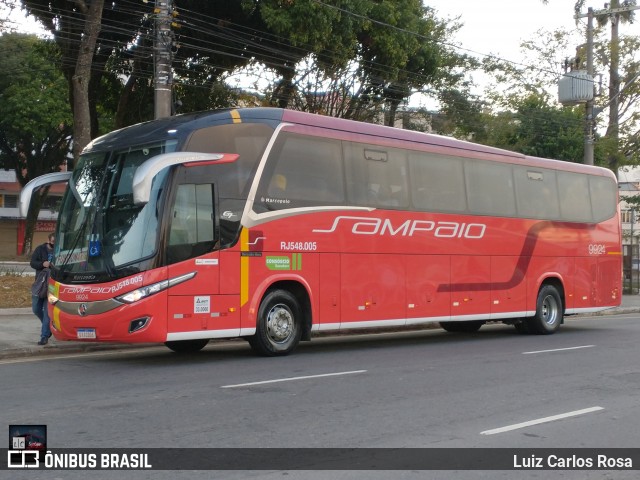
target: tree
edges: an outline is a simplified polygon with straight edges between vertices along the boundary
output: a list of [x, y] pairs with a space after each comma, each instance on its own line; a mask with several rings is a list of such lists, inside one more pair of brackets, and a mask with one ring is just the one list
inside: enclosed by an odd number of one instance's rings
[[[0, 35], [0, 50], [3, 54], [0, 58], [0, 166], [14, 170], [19, 183], [23, 186], [32, 179], [43, 174], [57, 171], [69, 159], [72, 127], [72, 117], [67, 98], [67, 87], [65, 79], [57, 65], [60, 54], [53, 42], [40, 40], [34, 36], [15, 34]], [[48, 190], [44, 189], [34, 195], [27, 218], [25, 240], [25, 252], [30, 253], [33, 233], [42, 201], [46, 198]]]
[[[51, 34], [62, 52], [62, 66], [69, 85], [69, 100], [74, 106], [74, 117], [78, 115], [74, 144], [76, 157], [88, 141], [101, 133], [99, 107], [107, 103], [117, 110], [107, 116], [108, 124], [117, 128], [152, 118], [153, 106], [152, 91], [150, 86], [153, 75], [152, 46], [154, 19], [153, 2], [136, 3], [116, 0], [105, 5], [103, 0], [21, 0], [26, 11], [40, 21]], [[241, 3], [224, 0], [180, 0], [180, 6], [186, 13], [178, 38], [167, 40], [173, 43], [174, 53], [173, 59], [177, 77], [185, 81], [186, 91], [194, 91], [198, 88], [209, 88], [218, 83], [219, 76], [237, 66], [247, 64], [252, 57], [250, 26], [257, 21], [241, 7]], [[207, 106], [199, 102], [193, 101], [200, 109]], [[199, 65], [208, 65], [206, 71], [199, 70]], [[119, 99], [112, 102], [117, 89]], [[104, 101], [104, 94], [109, 95], [108, 103]]]
[[291, 44], [281, 63], [273, 67], [279, 78], [270, 95], [274, 105], [291, 107], [369, 121], [382, 106], [387, 108], [386, 124], [393, 125], [398, 105], [416, 91], [455, 85], [461, 80], [461, 75], [455, 73], [469, 60], [448, 48], [446, 40], [460, 27], [437, 19], [432, 9], [424, 7], [419, 0], [365, 2], [360, 0], [349, 0], [340, 2], [309, 0], [286, 2], [279, 0], [244, 1], [259, 10], [267, 28]]
[[[530, 96], [519, 101], [514, 112], [504, 112], [487, 121], [490, 126], [487, 130], [483, 143], [533, 156], [576, 162], [581, 162], [583, 157], [583, 130], [582, 121], [583, 111], [578, 107], [558, 107], [550, 105], [544, 99], [532, 94]], [[597, 158], [602, 158], [601, 150], [597, 150]]]
[[[597, 15], [598, 24], [603, 26], [610, 22], [611, 28], [611, 40], [608, 46], [608, 55], [600, 57], [604, 66], [609, 64], [609, 94], [608, 98], [609, 110], [609, 119], [605, 136], [607, 140], [608, 159], [608, 167], [617, 174], [619, 164], [626, 161], [620, 155], [620, 124], [623, 120], [619, 107], [625, 103], [620, 90], [622, 79], [619, 71], [622, 49], [629, 47], [623, 43], [635, 43], [631, 50], [632, 54], [636, 53], [638, 45], [637, 38], [631, 36], [627, 42], [622, 43], [619, 34], [619, 24], [633, 21], [633, 10], [626, 10], [622, 12], [616, 12], [609, 15]], [[612, 0], [609, 7], [612, 11], [621, 7], [619, 0]], [[626, 0], [625, 6], [635, 5], [635, 0]], [[576, 9], [581, 8], [585, 0], [576, 3]], [[636, 61], [634, 78], [637, 79], [638, 65]], [[638, 121], [638, 113], [635, 113], [635, 120]], [[638, 96], [637, 88], [634, 96]]]
[[101, 28], [104, 0], [23, 0], [23, 4], [29, 14], [38, 19], [52, 34], [62, 53], [63, 70], [69, 84], [69, 99], [72, 106], [74, 121], [73, 125], [74, 133], [73, 151], [76, 158], [82, 150], [97, 133], [97, 124], [95, 110], [97, 96], [91, 94], [99, 87], [102, 70], [99, 66], [97, 43]]
[[100, 30], [104, 0], [92, 0], [88, 2], [81, 0], [75, 0], [82, 30], [79, 41], [79, 46], [74, 71], [71, 77], [72, 93], [72, 107], [74, 115], [74, 139], [73, 146], [74, 158], [78, 158], [81, 152], [94, 136], [91, 131], [91, 109], [89, 97], [89, 85], [91, 81], [91, 75], [94, 53]]
[[[522, 60], [517, 64], [491, 58], [485, 59], [483, 63], [485, 70], [495, 80], [487, 89], [487, 97], [492, 108], [490, 114], [496, 116], [498, 121], [492, 120], [486, 143], [531, 155], [553, 158], [576, 162], [582, 162], [584, 149], [583, 116], [583, 107], [561, 107], [557, 100], [557, 82], [562, 73], [562, 53], [572, 50], [573, 37], [571, 33], [564, 30], [548, 32], [541, 28], [536, 34], [536, 40], [525, 41], [521, 43]], [[603, 145], [596, 145], [596, 163], [603, 161]]]
[[[458, 86], [466, 59], [448, 47], [445, 41], [459, 27], [438, 20], [431, 9], [422, 7], [420, 0], [379, 0], [374, 2], [362, 0], [299, 0], [295, 1], [273, 0], [212, 1], [180, 0], [174, 28], [166, 42], [171, 44], [177, 93], [181, 95], [182, 110], [229, 106], [236, 98], [223, 82], [232, 71], [251, 65], [260, 65], [275, 73], [277, 79], [268, 90], [271, 104], [336, 114], [350, 118], [367, 119], [384, 107], [389, 113], [387, 122], [391, 124], [397, 107], [410, 93], [421, 90]], [[117, 110], [108, 123], [117, 127], [149, 119], [152, 39], [155, 16], [152, 2], [136, 3], [117, 0], [104, 4], [104, 0], [22, 0], [27, 12], [37, 17], [49, 30], [62, 51], [64, 71], [70, 86], [70, 97], [76, 119], [74, 149], [76, 156], [87, 141], [100, 133], [99, 108], [105, 94], [110, 96], [108, 103]], [[316, 110], [320, 96], [323, 106], [332, 105], [330, 109]], [[343, 107], [335, 108], [337, 98], [341, 99]], [[119, 90], [119, 101], [111, 101]]]

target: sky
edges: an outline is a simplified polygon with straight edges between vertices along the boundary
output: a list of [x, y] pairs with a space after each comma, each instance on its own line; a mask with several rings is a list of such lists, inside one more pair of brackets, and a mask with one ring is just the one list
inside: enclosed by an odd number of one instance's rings
[[[460, 22], [464, 24], [456, 37], [463, 47], [482, 54], [495, 54], [507, 60], [518, 61], [520, 41], [532, 39], [535, 32], [542, 28], [551, 31], [561, 27], [568, 29], [575, 28], [574, 11], [575, 0], [550, 0], [546, 5], [539, 0], [423, 0], [424, 4], [437, 10], [439, 18], [453, 18], [460, 16]], [[589, 5], [596, 9], [603, 8], [604, 4]]]
[[[423, 0], [423, 4], [434, 8], [437, 12], [436, 17], [443, 19], [452, 19], [458, 17], [463, 26], [452, 39], [461, 47], [460, 53], [465, 53], [480, 58], [487, 55], [494, 55], [502, 59], [521, 64], [522, 57], [519, 46], [522, 41], [536, 39], [536, 33], [541, 29], [551, 32], [557, 29], [576, 30], [576, 21], [574, 17], [575, 0], [549, 0], [546, 5], [540, 0]], [[640, 19], [637, 23], [621, 25], [620, 34], [640, 35]], [[597, 10], [605, 8], [605, 0], [595, 0], [591, 2], [587, 0], [583, 9], [584, 14], [589, 6]], [[410, 103], [411, 106], [423, 106], [424, 99], [414, 95]], [[585, 37], [576, 31], [576, 46], [587, 41]], [[560, 64], [565, 56], [571, 57], [576, 53], [573, 51], [562, 52], [562, 58], [558, 59]], [[474, 80], [482, 84], [482, 77], [474, 74]], [[586, 25], [586, 19], [581, 19], [582, 25]], [[636, 18], [640, 18], [640, 9], [636, 14]], [[424, 106], [430, 107], [428, 101]]]

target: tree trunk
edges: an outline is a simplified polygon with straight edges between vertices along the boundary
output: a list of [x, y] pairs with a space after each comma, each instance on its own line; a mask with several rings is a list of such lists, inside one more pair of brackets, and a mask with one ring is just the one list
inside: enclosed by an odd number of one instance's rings
[[388, 111], [387, 120], [387, 126], [394, 127], [395, 125], [396, 115], [398, 106], [400, 102], [395, 100], [393, 100], [388, 102], [389, 107]]
[[74, 141], [73, 148], [74, 160], [77, 161], [82, 150], [91, 140], [91, 113], [89, 98], [89, 85], [91, 77], [92, 62], [97, 40], [101, 27], [101, 22], [104, 0], [92, 0], [89, 5], [83, 0], [76, 0], [77, 7], [85, 16], [85, 26], [80, 45], [80, 50], [77, 60], [74, 74], [72, 79], [74, 124]]
[[[620, 88], [619, 61], [619, 30], [620, 14], [617, 13], [611, 16], [611, 49], [610, 68], [609, 97], [610, 101], [609, 110], [609, 123], [606, 132], [606, 136], [611, 139], [611, 144], [612, 148], [608, 155], [608, 167], [618, 176], [618, 170], [619, 130], [619, 98]], [[617, 1], [613, 1], [611, 7], [615, 8], [619, 6]]]

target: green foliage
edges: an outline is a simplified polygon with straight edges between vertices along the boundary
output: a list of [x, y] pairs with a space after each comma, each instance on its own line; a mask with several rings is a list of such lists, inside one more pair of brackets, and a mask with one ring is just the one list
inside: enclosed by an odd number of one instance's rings
[[[0, 50], [3, 54], [0, 58], [0, 167], [15, 171], [18, 182], [23, 186], [30, 180], [40, 175], [59, 170], [61, 165], [70, 157], [72, 122], [72, 117], [67, 98], [68, 92], [66, 80], [58, 67], [59, 51], [53, 42], [41, 40], [34, 36], [15, 34], [0, 35]], [[26, 254], [30, 252], [34, 228], [42, 202], [48, 194], [48, 187], [34, 195], [27, 217], [24, 242]]]
[[401, 102], [417, 91], [455, 86], [461, 82], [461, 69], [470, 61], [449, 47], [447, 41], [460, 26], [436, 19], [433, 10], [423, 7], [420, 0], [381, 0], [377, 1], [351, 0], [337, 1], [295, 0], [244, 0], [244, 6], [260, 13], [266, 27], [284, 40], [279, 49], [291, 45], [280, 61], [273, 59], [266, 64], [282, 77], [273, 87], [270, 98], [273, 104], [333, 115], [364, 120], [372, 118], [383, 105], [388, 107], [388, 122], [393, 123], [395, 110]]
[[[548, 105], [544, 99], [533, 94], [528, 97], [522, 99], [515, 106], [516, 112], [505, 112], [495, 115], [486, 114], [487, 127], [483, 143], [537, 157], [550, 158], [580, 163], [583, 159], [584, 149], [583, 110], [578, 107], [558, 107]], [[598, 154], [596, 159], [602, 159], [602, 155]]]
[[40, 40], [34, 36], [15, 34], [0, 35], [0, 50], [7, 54], [0, 56], [0, 161], [3, 167], [15, 170], [19, 180], [23, 185], [30, 179], [47, 172], [56, 171], [68, 158], [72, 117], [67, 98], [68, 92], [66, 82], [56, 63], [59, 56], [56, 46], [51, 42]]
[[[540, 30], [534, 39], [521, 43], [522, 59], [518, 65], [493, 58], [484, 59], [483, 68], [494, 80], [486, 93], [495, 114], [500, 116], [500, 128], [505, 130], [499, 133], [495, 127], [491, 128], [487, 143], [529, 154], [577, 162], [583, 162], [584, 142], [584, 105], [573, 107], [560, 107], [556, 96], [558, 79], [563, 73], [559, 59], [575, 49], [570, 32], [559, 30], [552, 32]], [[640, 84], [637, 80], [640, 72], [640, 39], [634, 36], [622, 36], [617, 49], [620, 60], [619, 72], [622, 86], [618, 99], [620, 108], [616, 126], [619, 131], [618, 137], [602, 136], [596, 131], [595, 156], [594, 163], [603, 166], [638, 164], [640, 160], [640, 143], [637, 138], [640, 131], [640, 112], [636, 106], [640, 98]], [[608, 70], [612, 53], [607, 31], [602, 29], [597, 32], [595, 47], [595, 70], [602, 72]], [[610, 101], [605, 89], [594, 101], [605, 111]], [[603, 126], [608, 117], [604, 113], [596, 117], [599, 127]], [[580, 53], [584, 61], [585, 52]]]

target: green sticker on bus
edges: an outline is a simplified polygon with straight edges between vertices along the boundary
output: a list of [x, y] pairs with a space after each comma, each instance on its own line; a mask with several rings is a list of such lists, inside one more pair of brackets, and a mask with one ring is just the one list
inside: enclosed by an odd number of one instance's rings
[[290, 258], [286, 256], [266, 256], [266, 265], [268, 269], [273, 270], [290, 270]]
[[277, 270], [281, 271], [286, 270], [301, 270], [302, 266], [302, 258], [301, 254], [292, 254], [292, 257], [286, 256], [266, 256], [266, 267], [270, 270]]

